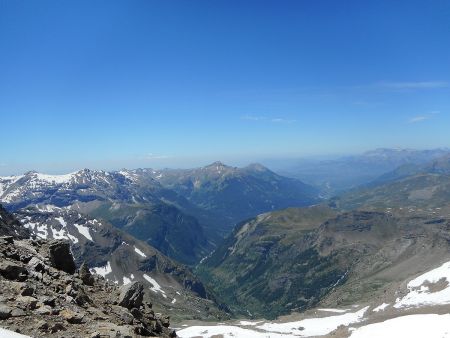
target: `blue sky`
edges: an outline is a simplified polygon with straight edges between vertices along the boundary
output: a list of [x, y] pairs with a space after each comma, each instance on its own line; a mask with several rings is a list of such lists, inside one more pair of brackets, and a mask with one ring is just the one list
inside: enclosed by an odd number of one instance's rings
[[356, 153], [379, 147], [433, 148], [450, 146], [450, 1], [413, 1], [322, 1], [220, 1], [20, 1], [0, 0], [0, 139], [1, 145], [0, 174], [9, 174], [34, 169], [53, 173], [73, 170], [85, 167], [111, 169], [125, 167], [181, 167], [204, 164], [218, 159], [232, 163], [250, 162], [263, 158]]

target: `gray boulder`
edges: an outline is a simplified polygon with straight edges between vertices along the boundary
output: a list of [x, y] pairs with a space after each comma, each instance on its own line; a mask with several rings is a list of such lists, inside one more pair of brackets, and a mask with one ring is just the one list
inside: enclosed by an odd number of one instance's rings
[[11, 280], [23, 281], [27, 279], [27, 270], [23, 267], [22, 266], [12, 262], [8, 261], [4, 261], [0, 263], [0, 274], [5, 278]]
[[143, 289], [144, 289], [142, 282], [134, 282], [129, 284], [125, 285], [120, 288], [120, 294], [118, 304], [123, 307], [130, 309], [135, 308], [139, 308], [142, 304], [144, 293]]
[[0, 305], [0, 320], [3, 320], [8, 318], [12, 316], [11, 315], [13, 309], [11, 307], [1, 304]]
[[94, 278], [88, 268], [85, 262], [83, 262], [79, 270], [79, 276], [81, 280], [82, 280], [84, 284], [90, 286], [94, 285]]
[[49, 246], [48, 252], [50, 260], [51, 265], [57, 269], [64, 271], [72, 275], [76, 270], [76, 266], [72, 254], [71, 254], [69, 242], [62, 240], [56, 240], [51, 242]]

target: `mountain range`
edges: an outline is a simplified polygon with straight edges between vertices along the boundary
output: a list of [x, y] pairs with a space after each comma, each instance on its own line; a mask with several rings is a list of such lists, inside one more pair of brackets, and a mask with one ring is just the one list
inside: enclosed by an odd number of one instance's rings
[[317, 201], [317, 190], [297, 180], [280, 176], [259, 165], [252, 165], [245, 168], [236, 168], [216, 163], [208, 166], [191, 170], [166, 170], [158, 171], [150, 169], [124, 170], [115, 172], [95, 171], [86, 169], [66, 175], [47, 175], [34, 172], [29, 172], [23, 175], [0, 178], [0, 201], [8, 210], [15, 211], [28, 206], [37, 204], [69, 207], [81, 213], [106, 220], [112, 224], [155, 247], [163, 253], [185, 264], [193, 265], [208, 253], [234, 226], [238, 222], [266, 211], [293, 206], [309, 205]]
[[450, 150], [446, 148], [428, 150], [379, 148], [356, 155], [345, 156], [328, 159], [309, 159], [266, 161], [268, 166], [283, 175], [296, 178], [321, 189], [322, 196], [327, 197], [331, 197], [346, 191], [371, 182], [384, 174], [392, 171], [402, 166], [414, 165], [423, 165], [450, 153]]
[[[12, 235], [19, 239], [48, 240], [68, 240], [78, 267], [85, 263], [93, 274], [101, 275], [112, 283], [126, 286], [138, 281], [148, 289], [155, 309], [169, 314], [184, 325], [193, 325], [188, 320], [225, 320], [229, 318], [252, 318], [265, 324], [246, 334], [275, 336], [285, 331], [270, 331], [266, 320], [295, 315], [317, 317], [317, 309], [336, 309], [344, 316], [352, 316], [353, 306], [361, 321], [380, 322], [383, 313], [393, 319], [406, 313], [417, 314], [408, 307], [413, 303], [423, 311], [440, 314], [450, 302], [440, 296], [447, 291], [447, 282], [433, 279], [421, 281], [419, 290], [408, 286], [415, 277], [444, 265], [450, 261], [450, 178], [450, 156], [443, 151], [404, 151], [382, 149], [367, 154], [363, 157], [385, 162], [354, 186], [350, 185], [335, 197], [322, 200], [319, 189], [292, 178], [284, 177], [258, 164], [237, 168], [217, 162], [205, 167], [193, 169], [140, 169], [111, 172], [84, 170], [66, 175], [43, 175], [35, 172], [0, 178], [0, 199], [13, 214], [2, 209], [0, 235]], [[351, 333], [338, 325], [325, 333], [338, 337], [349, 337]], [[438, 297], [434, 303], [425, 309], [419, 301], [410, 299], [416, 297]], [[199, 328], [196, 335], [210, 337], [205, 332], [223, 333], [218, 324], [217, 329]], [[312, 336], [308, 319], [301, 319], [306, 331], [293, 335]], [[243, 321], [235, 330], [247, 330], [255, 324]], [[187, 329], [181, 331], [181, 337], [192, 337]], [[365, 161], [352, 159], [348, 163], [360, 164]]]

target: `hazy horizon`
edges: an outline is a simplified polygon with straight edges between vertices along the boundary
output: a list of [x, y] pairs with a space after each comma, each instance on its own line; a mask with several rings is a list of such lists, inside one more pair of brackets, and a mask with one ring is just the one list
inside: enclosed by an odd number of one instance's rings
[[315, 161], [334, 160], [351, 156], [355, 156], [362, 155], [368, 152], [379, 150], [393, 150], [408, 151], [437, 150], [437, 149], [450, 151], [449, 147], [425, 148], [427, 149], [393, 147], [383, 148], [368, 149], [362, 152], [313, 155], [297, 155], [293, 154], [285, 156], [273, 156], [249, 157], [225, 156], [222, 158], [218, 158], [213, 155], [209, 157], [196, 158], [187, 156], [183, 158], [146, 158], [131, 160], [111, 160], [110, 163], [105, 165], [105, 161], [86, 163], [87, 165], [59, 163], [44, 163], [33, 166], [24, 166], [23, 164], [17, 167], [0, 165], [0, 176], [8, 176], [21, 175], [31, 171], [47, 174], [58, 175], [72, 173], [83, 169], [113, 171], [118, 171], [122, 169], [154, 169], [158, 170], [165, 169], [187, 169], [203, 167], [211, 164], [215, 162], [221, 162], [226, 165], [237, 167], [244, 167], [256, 163], [261, 164], [273, 170], [285, 169], [294, 163], [304, 161]]

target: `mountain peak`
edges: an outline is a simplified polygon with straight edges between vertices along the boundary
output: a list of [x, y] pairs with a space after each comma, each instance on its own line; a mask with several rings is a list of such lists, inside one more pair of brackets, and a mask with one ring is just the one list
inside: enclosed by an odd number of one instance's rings
[[222, 170], [231, 168], [231, 167], [225, 164], [220, 161], [216, 161], [206, 166], [205, 165], [204, 169], [211, 170], [220, 171]]

